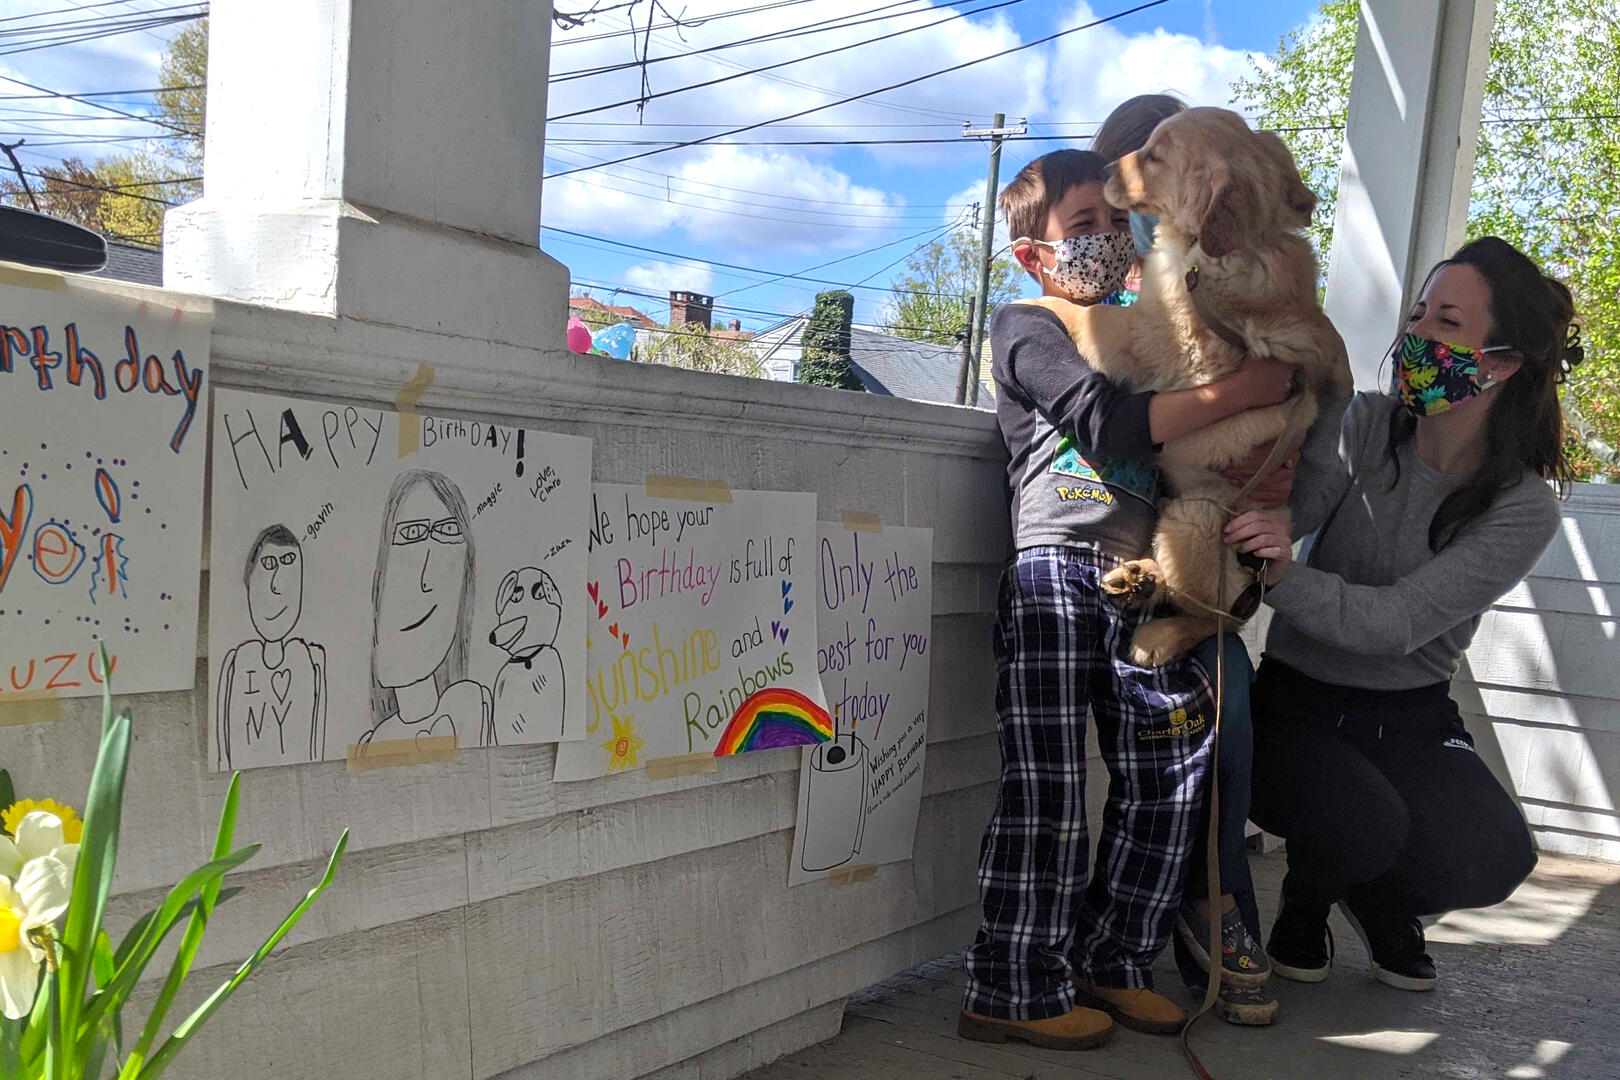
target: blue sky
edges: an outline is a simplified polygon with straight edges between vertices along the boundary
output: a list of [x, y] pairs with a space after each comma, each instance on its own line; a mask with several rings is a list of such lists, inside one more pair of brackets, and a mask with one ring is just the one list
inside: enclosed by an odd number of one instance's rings
[[[715, 293], [718, 321], [736, 317], [753, 329], [808, 308], [821, 285], [733, 271], [715, 261], [788, 273], [831, 262], [808, 276], [879, 287], [857, 290], [857, 320], [876, 320], [886, 303], [885, 286], [910, 251], [957, 220], [983, 195], [986, 149], [958, 137], [962, 120], [986, 126], [995, 110], [1028, 118], [1032, 134], [1072, 137], [1092, 131], [1113, 104], [1134, 93], [1172, 89], [1201, 104], [1228, 104], [1230, 78], [1248, 72], [1249, 54], [1270, 52], [1282, 34], [1309, 19], [1317, 0], [1173, 0], [1007, 58], [735, 137], [735, 141], [942, 139], [938, 144], [806, 146], [702, 145], [551, 179], [541, 196], [544, 225], [674, 253], [681, 258], [645, 254], [545, 231], [540, 244], [596, 295], [665, 317], [669, 288]], [[586, 26], [553, 35], [546, 169], [558, 173], [648, 149], [622, 140], [687, 140], [791, 113], [1015, 46], [1134, 6], [1133, 0], [1016, 0], [992, 11], [943, 22], [951, 15], [988, 8], [1000, 0], [800, 0], [772, 10], [654, 32], [649, 77], [655, 94], [887, 33], [940, 22], [887, 41], [653, 100], [640, 127], [631, 105], [562, 119], [561, 115], [637, 96], [641, 74], [634, 67], [557, 81], [557, 76], [631, 61], [629, 37], [601, 37], [627, 27], [622, 11], [602, 16]], [[154, 86], [165, 31], [158, 30], [8, 56], [0, 43], [0, 72], [63, 92]], [[28, 130], [126, 136], [151, 129], [117, 118], [34, 121], [35, 108], [93, 117], [98, 111], [68, 103], [0, 101], [0, 139]], [[76, 145], [41, 132], [24, 149], [25, 167], [62, 153], [96, 154], [133, 144]], [[785, 30], [870, 19], [877, 21], [690, 57], [675, 54]], [[1066, 142], [1010, 143], [1003, 157], [1003, 182], [1027, 160]], [[7, 15], [87, 5], [92, 0], [7, 0]], [[688, 0], [686, 19], [755, 5], [744, 0]], [[149, 9], [175, 0], [124, 0], [113, 12]], [[113, 99], [114, 106], [140, 112], [137, 99]]]

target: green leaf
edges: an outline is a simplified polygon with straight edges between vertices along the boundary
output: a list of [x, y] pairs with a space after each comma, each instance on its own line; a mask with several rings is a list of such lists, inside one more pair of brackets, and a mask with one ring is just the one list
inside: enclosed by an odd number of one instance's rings
[[90, 1030], [75, 1029], [80, 1039], [91, 1039], [102, 1016], [119, 1010], [163, 940], [178, 921], [194, 894], [251, 858], [259, 849], [259, 845], [247, 845], [223, 858], [216, 859], [196, 869], [171, 888], [165, 900], [146, 922], [141, 936], [116, 970], [106, 989], [92, 998], [82, 1015], [82, 1027]]
[[156, 1080], [195, 1033], [262, 962], [304, 915], [312, 904], [332, 883], [346, 847], [349, 833], [345, 828], [333, 850], [322, 878], [306, 895], [261, 947], [240, 966], [232, 977], [218, 988], [189, 1016], [181, 1023], [144, 1068], [140, 1071], [136, 1080]]
[[0, 811], [13, 805], [16, 801], [12, 779], [8, 770], [0, 769]]
[[[202, 886], [175, 959], [134, 1047], [124, 1065], [122, 1075], [137, 1075], [160, 1031], [169, 1010], [196, 956], [220, 892], [221, 881], [216, 879]], [[215, 840], [213, 855], [216, 860], [224, 856], [233, 840], [238, 807], [241, 773], [233, 774], [226, 796]]]
[[[58, 1040], [47, 1054], [49, 1080], [78, 1080], [83, 1075], [76, 1057], [77, 1032], [89, 976], [93, 945], [100, 930], [116, 862], [130, 739], [130, 716], [127, 710], [113, 717], [109, 675], [103, 682], [103, 735], [87, 798], [83, 833], [70, 902], [60, 943], [59, 968], [53, 981], [57, 988], [57, 1008], [52, 1012]], [[103, 672], [109, 672], [105, 645], [100, 654]], [[65, 1036], [70, 1042], [65, 1046], [58, 1041]]]

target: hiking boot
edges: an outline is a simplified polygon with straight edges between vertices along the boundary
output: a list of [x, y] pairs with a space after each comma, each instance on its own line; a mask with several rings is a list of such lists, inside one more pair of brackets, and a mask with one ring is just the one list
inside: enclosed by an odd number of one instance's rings
[[1392, 915], [1366, 910], [1356, 913], [1349, 902], [1341, 902], [1338, 907], [1366, 947], [1376, 980], [1394, 988], [1416, 992], [1432, 992], [1437, 984], [1437, 974], [1434, 962], [1426, 952], [1426, 943], [1421, 923], [1414, 917]]
[[1333, 943], [1327, 922], [1330, 906], [1302, 900], [1297, 894], [1291, 894], [1285, 879], [1278, 916], [1273, 926], [1268, 947], [1271, 969], [1281, 976], [1296, 982], [1319, 983], [1326, 979], [1331, 968]]
[[[1235, 907], [1221, 916], [1222, 984], [1245, 988], [1254, 988], [1264, 985], [1270, 975], [1271, 965], [1263, 949], [1248, 931], [1240, 911]], [[1210, 969], [1206, 924], [1189, 905], [1183, 907], [1177, 915], [1176, 933], [1202, 971], [1207, 974]]]
[[1108, 1015], [1095, 1009], [1077, 1007], [1060, 1016], [1028, 1021], [1009, 1020], [980, 1016], [964, 1009], [960, 1012], [958, 1031], [960, 1037], [974, 1041], [997, 1044], [1015, 1041], [1050, 1050], [1081, 1050], [1101, 1046], [1114, 1035], [1115, 1025]]
[[1242, 1026], [1269, 1026], [1276, 1022], [1279, 1012], [1279, 1004], [1269, 987], [1264, 985], [1246, 988], [1223, 982], [1214, 1009], [1217, 1016], [1227, 1023]]
[[1156, 1034], [1173, 1034], [1180, 1031], [1186, 1020], [1186, 1014], [1169, 999], [1152, 990], [1143, 988], [1129, 989], [1102, 987], [1088, 979], [1076, 976], [1075, 983], [1078, 1001], [1104, 1011], [1120, 1024], [1135, 1031]]

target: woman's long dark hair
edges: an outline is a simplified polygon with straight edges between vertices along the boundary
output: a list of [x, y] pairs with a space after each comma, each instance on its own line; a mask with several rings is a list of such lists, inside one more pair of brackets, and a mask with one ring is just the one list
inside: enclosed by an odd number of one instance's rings
[[[1499, 492], [1520, 480], [1526, 471], [1555, 482], [1560, 496], [1566, 496], [1575, 476], [1566, 456], [1558, 387], [1584, 356], [1570, 292], [1564, 284], [1548, 276], [1526, 255], [1499, 237], [1489, 236], [1471, 241], [1433, 269], [1424, 287], [1446, 265], [1464, 265], [1473, 268], [1486, 281], [1490, 294], [1493, 326], [1484, 344], [1514, 348], [1522, 358], [1520, 368], [1494, 391], [1489, 422], [1485, 424], [1485, 451], [1477, 472], [1441, 503], [1429, 526], [1429, 547], [1436, 553], [1487, 511]], [[1417, 420], [1401, 408], [1391, 412], [1388, 452], [1399, 478], [1398, 447], [1414, 438]]]

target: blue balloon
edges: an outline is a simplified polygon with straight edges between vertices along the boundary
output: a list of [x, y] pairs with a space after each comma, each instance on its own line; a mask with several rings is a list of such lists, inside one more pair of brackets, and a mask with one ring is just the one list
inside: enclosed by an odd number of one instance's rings
[[618, 360], [629, 360], [635, 341], [636, 329], [633, 324], [627, 322], [615, 325], [596, 332], [593, 336], [593, 347]]

